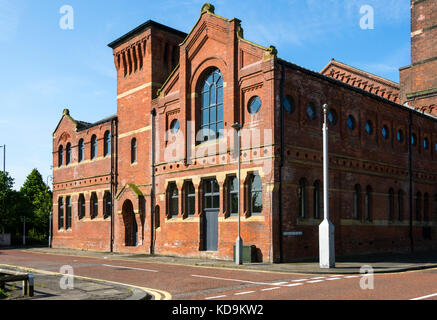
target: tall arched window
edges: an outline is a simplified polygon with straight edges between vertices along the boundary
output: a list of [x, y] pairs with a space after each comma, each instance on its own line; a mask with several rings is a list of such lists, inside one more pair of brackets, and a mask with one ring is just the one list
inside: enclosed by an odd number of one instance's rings
[[60, 230], [64, 228], [64, 206], [63, 199], [61, 196], [58, 200], [58, 229]]
[[78, 200], [78, 216], [79, 220], [84, 218], [85, 216], [85, 199], [83, 194], [80, 194]]
[[110, 154], [111, 150], [111, 139], [110, 132], [108, 131], [106, 131], [104, 135], [104, 157], [105, 157]]
[[389, 221], [393, 221], [394, 219], [394, 191], [392, 188], [389, 190], [388, 199], [388, 217]]
[[104, 211], [103, 216], [104, 214], [104, 219], [106, 219], [110, 217], [111, 216], [112, 206], [111, 199], [111, 195], [109, 191], [105, 191], [104, 196]]
[[190, 181], [185, 183], [184, 191], [185, 201], [185, 213], [189, 216], [194, 216], [195, 212], [195, 189], [193, 183]]
[[316, 180], [314, 184], [313, 203], [314, 215], [314, 219], [320, 219], [321, 217], [321, 184], [319, 180]]
[[416, 219], [417, 221], [421, 221], [422, 202], [422, 196], [420, 192], [418, 192], [416, 196]]
[[360, 185], [356, 184], [354, 190], [354, 214], [353, 218], [357, 220], [359, 220], [361, 217], [361, 189]]
[[398, 220], [401, 221], [403, 220], [403, 209], [404, 203], [403, 205], [404, 199], [403, 201], [404, 196], [404, 192], [401, 190], [399, 190], [398, 195]]
[[372, 209], [371, 211], [372, 205], [372, 188], [369, 186], [368, 185], [366, 189], [365, 200], [365, 215], [366, 221], [369, 221], [369, 223], [372, 219]]
[[263, 208], [262, 193], [262, 182], [260, 177], [258, 174], [254, 174], [251, 179], [250, 188], [250, 214], [253, 216], [257, 216], [261, 214]]
[[299, 207], [300, 217], [304, 219], [307, 217], [307, 213], [306, 198], [307, 198], [306, 191], [306, 181], [303, 177], [299, 182]]
[[206, 75], [203, 82], [200, 87], [200, 127], [201, 135], [200, 142], [203, 142], [216, 139], [222, 136], [224, 127], [223, 124], [223, 78], [219, 69], [214, 69]]
[[66, 229], [71, 229], [72, 223], [71, 225], [72, 220], [71, 213], [72, 213], [71, 208], [72, 210], [71, 198], [72, 197], [68, 196], [66, 198]]
[[69, 165], [71, 161], [71, 145], [69, 142], [66, 147], [66, 165]]
[[93, 192], [90, 199], [90, 216], [92, 220], [98, 216], [98, 201], [97, 194], [94, 192]]
[[97, 156], [97, 139], [96, 135], [93, 135], [91, 139], [91, 160], [95, 159]]
[[237, 216], [238, 214], [238, 190], [239, 186], [237, 177], [230, 177], [228, 180], [228, 193], [229, 205], [228, 203], [229, 209], [228, 209], [230, 217], [231, 216]]
[[131, 141], [131, 162], [132, 164], [137, 162], [137, 142], [136, 138], [133, 138]]
[[63, 164], [63, 147], [64, 146], [60, 145], [58, 151], [58, 165], [60, 168]]
[[179, 198], [178, 189], [176, 184], [175, 183], [171, 183], [168, 187], [167, 195], [168, 203], [168, 212], [169, 218], [176, 217], [178, 216]]
[[424, 213], [424, 221], [427, 222], [430, 220], [429, 217], [429, 195], [430, 194], [426, 193], [424, 195]]
[[82, 162], [84, 160], [85, 150], [84, 140], [82, 139], [79, 140], [78, 149], [78, 162]]

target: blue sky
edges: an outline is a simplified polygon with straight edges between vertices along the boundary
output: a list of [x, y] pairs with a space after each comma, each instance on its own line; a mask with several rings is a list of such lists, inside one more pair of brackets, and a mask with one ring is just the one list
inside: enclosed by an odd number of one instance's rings
[[[2, 76], [0, 80], [0, 145], [7, 144], [6, 170], [15, 178], [15, 188], [19, 189], [33, 168], [37, 168], [46, 180], [51, 173], [52, 134], [65, 108], [69, 108], [72, 117], [90, 123], [116, 113], [116, 76], [111, 49], [107, 44], [144, 22], [150, 19], [188, 33], [199, 17], [201, 7], [205, 1], [187, 0], [152, 1], [148, 0], [38, 0], [0, 0], [0, 66]], [[278, 50], [278, 57], [319, 72], [332, 58], [398, 82], [399, 78], [398, 68], [410, 64], [410, 0], [252, 0], [248, 1], [222, 0], [212, 1], [216, 14], [228, 18], [235, 17], [241, 19], [245, 38], [264, 46], [274, 45]], [[360, 8], [364, 5], [373, 6], [375, 17], [373, 30], [360, 29]], [[64, 5], [70, 5], [74, 10], [74, 30], [62, 30], [58, 23], [63, 16], [59, 9]], [[1, 153], [0, 168], [4, 166]]]

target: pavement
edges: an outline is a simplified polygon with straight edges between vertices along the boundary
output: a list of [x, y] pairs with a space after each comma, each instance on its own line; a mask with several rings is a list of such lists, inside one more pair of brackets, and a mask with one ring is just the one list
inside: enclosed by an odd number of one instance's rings
[[[215, 260], [157, 255], [114, 253], [52, 248], [18, 248], [23, 251], [68, 256], [75, 256], [104, 259], [116, 261], [124, 261], [150, 263], [157, 263], [177, 265], [210, 267], [215, 268], [226, 268], [236, 270], [247, 270], [299, 274], [360, 274], [365, 273], [363, 267], [370, 266], [374, 273], [397, 273], [414, 270], [437, 268], [437, 252], [418, 252], [406, 254], [381, 254], [363, 255], [351, 257], [337, 257], [335, 269], [321, 269], [316, 261], [273, 264], [269, 263], [246, 263], [237, 266], [233, 261]], [[23, 299], [38, 300], [151, 300], [160, 298], [154, 292], [145, 290], [146, 288], [131, 286], [108, 281], [99, 281], [89, 278], [75, 276], [73, 289], [61, 289], [60, 282], [64, 281], [61, 274], [40, 270], [24, 269], [24, 271], [33, 272], [35, 279], [35, 294], [33, 298], [26, 297]], [[9, 284], [6, 288], [10, 292], [9, 300], [22, 299], [20, 283], [16, 282], [12, 288]]]

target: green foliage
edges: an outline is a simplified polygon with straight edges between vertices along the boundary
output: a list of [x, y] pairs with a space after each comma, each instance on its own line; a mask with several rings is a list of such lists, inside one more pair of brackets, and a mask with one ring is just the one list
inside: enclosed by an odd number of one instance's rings
[[49, 219], [49, 215], [52, 209], [52, 194], [49, 188], [44, 182], [41, 175], [35, 168], [28, 176], [20, 191], [13, 190], [14, 180], [6, 173], [0, 172], [0, 232], [3, 227], [5, 231], [11, 234], [13, 238], [22, 235], [23, 224], [22, 223], [22, 217], [26, 216], [26, 228], [30, 237], [36, 240], [42, 240], [46, 239], [48, 235]]

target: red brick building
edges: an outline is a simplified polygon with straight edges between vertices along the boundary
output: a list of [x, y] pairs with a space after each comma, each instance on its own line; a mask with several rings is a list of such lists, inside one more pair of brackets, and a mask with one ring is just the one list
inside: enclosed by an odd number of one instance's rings
[[[232, 260], [238, 225], [238, 187], [241, 191], [241, 232], [244, 244], [256, 246], [256, 260], [276, 262], [318, 257], [318, 226], [323, 218], [321, 106], [329, 103], [330, 157], [330, 201], [331, 219], [335, 227], [336, 255], [435, 247], [437, 234], [437, 117], [403, 105], [405, 93], [419, 89], [406, 85], [400, 85], [333, 60], [320, 74], [278, 58], [275, 47], [264, 48], [245, 39], [239, 19], [226, 19], [215, 14], [213, 5], [202, 6], [201, 16], [189, 34], [149, 21], [111, 43], [117, 75], [117, 114], [93, 124], [75, 120], [66, 109], [53, 137], [54, 189], [54, 227], [53, 246], [106, 251], [167, 254]], [[236, 123], [241, 124], [241, 184], [237, 178], [238, 164], [237, 133], [231, 126]], [[434, 0], [413, 1], [412, 12], [434, 5]], [[426, 70], [417, 71], [413, 65], [408, 77], [435, 77]]]

